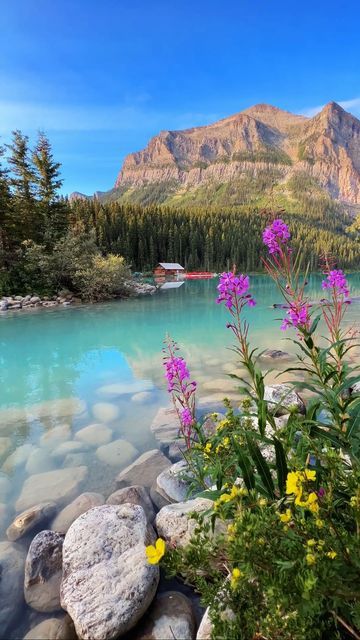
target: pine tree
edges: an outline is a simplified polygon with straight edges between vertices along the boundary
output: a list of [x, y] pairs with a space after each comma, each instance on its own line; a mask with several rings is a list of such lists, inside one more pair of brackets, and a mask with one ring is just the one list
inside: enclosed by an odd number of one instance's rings
[[41, 221], [36, 220], [36, 203], [34, 191], [34, 171], [29, 154], [28, 137], [23, 135], [20, 130], [14, 130], [13, 135], [12, 144], [6, 146], [11, 153], [8, 158], [8, 162], [10, 166], [10, 185], [14, 201], [14, 209], [17, 218], [16, 225], [18, 227], [20, 240], [31, 239], [38, 240], [41, 235]]
[[54, 161], [53, 155], [50, 143], [44, 132], [40, 132], [38, 136], [38, 140], [32, 155], [35, 173], [37, 204], [38, 210], [44, 226], [43, 233], [43, 238], [46, 245], [51, 246], [65, 233], [68, 226], [68, 217], [67, 208], [64, 202], [59, 196], [58, 192], [62, 185], [62, 179], [60, 179], [60, 163]]

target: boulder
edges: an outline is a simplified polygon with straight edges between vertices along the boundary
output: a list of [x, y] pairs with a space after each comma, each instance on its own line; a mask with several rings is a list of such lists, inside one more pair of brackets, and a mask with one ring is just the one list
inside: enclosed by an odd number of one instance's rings
[[63, 550], [63, 578], [61, 586], [61, 605], [70, 615], [74, 622], [78, 638], [90, 640], [110, 640], [123, 634], [135, 626], [151, 604], [156, 591], [159, 579], [159, 567], [148, 563], [144, 548], [155, 541], [154, 531], [148, 524], [143, 509], [137, 505], [124, 504], [120, 506], [108, 505], [93, 508], [82, 515], [72, 524], [66, 535]]
[[18, 618], [23, 604], [23, 589], [24, 571], [25, 553], [21, 547], [11, 542], [0, 542], [0, 628], [2, 637], [7, 637], [6, 633], [10, 628], [14, 620]]
[[52, 428], [41, 436], [40, 441], [41, 446], [49, 448], [52, 448], [67, 440], [71, 439], [71, 427], [67, 424], [63, 424]]
[[198, 631], [196, 636], [196, 640], [211, 640], [212, 636], [213, 627], [209, 614], [209, 608], [207, 608], [202, 619], [198, 629]]
[[178, 438], [180, 426], [178, 416], [174, 408], [164, 408], [159, 409], [151, 424], [150, 429], [157, 441], [166, 446], [172, 443]]
[[195, 520], [189, 518], [189, 514], [194, 512], [199, 513], [205, 512], [212, 507], [213, 501], [203, 498], [198, 498], [185, 502], [165, 505], [156, 516], [156, 527], [159, 537], [163, 538], [168, 544], [182, 547], [189, 543], [197, 524]]
[[56, 509], [56, 504], [53, 502], [44, 502], [36, 505], [24, 511], [16, 517], [6, 531], [7, 536], [10, 541], [15, 541], [26, 535], [35, 528], [44, 524], [52, 517], [54, 516]]
[[292, 356], [288, 353], [281, 350], [277, 350], [267, 349], [261, 353], [260, 357], [262, 360], [279, 361], [286, 361], [290, 360]]
[[17, 511], [22, 511], [40, 502], [51, 501], [58, 503], [63, 503], [73, 498], [78, 491], [88, 472], [87, 466], [80, 466], [71, 468], [61, 469], [33, 475], [28, 477], [23, 485], [21, 493], [16, 502], [16, 507]]
[[196, 631], [196, 621], [191, 602], [186, 596], [179, 592], [173, 591], [158, 594], [143, 620], [132, 634], [132, 640], [165, 640], [169, 639], [190, 640], [194, 640]]
[[110, 444], [101, 445], [96, 451], [97, 458], [103, 462], [109, 465], [121, 468], [129, 464], [138, 454], [137, 449], [129, 442], [123, 439], [119, 439], [108, 443]]
[[31, 305], [32, 304], [40, 303], [41, 301], [40, 297], [36, 296], [32, 296], [29, 301], [30, 301]]
[[60, 609], [60, 587], [62, 572], [62, 549], [64, 536], [56, 532], [48, 530], [43, 530], [35, 536], [29, 548], [25, 564], [25, 570], [24, 591], [25, 599], [28, 605], [37, 611], [44, 612], [52, 612]]
[[156, 481], [158, 475], [165, 469], [171, 466], [171, 462], [162, 452], [157, 449], [154, 449], [146, 452], [137, 458], [134, 462], [119, 473], [116, 479], [116, 483], [119, 488], [130, 485], [135, 485], [140, 481], [143, 486], [150, 488]]
[[41, 470], [42, 472], [49, 471], [54, 469], [54, 462], [49, 455], [49, 452], [43, 448], [35, 448], [30, 454], [27, 460], [25, 467], [26, 472], [31, 475], [37, 473]]
[[117, 396], [147, 392], [151, 391], [154, 387], [154, 384], [149, 380], [134, 380], [127, 382], [121, 382], [103, 386], [98, 389], [98, 393], [104, 396], [108, 396], [109, 397], [113, 396]]
[[0, 437], [0, 458], [4, 457], [9, 451], [11, 447], [12, 442], [10, 437]]
[[[275, 384], [273, 385], [266, 385], [265, 388], [264, 399], [268, 402], [268, 406], [271, 410], [276, 412], [276, 415], [283, 415], [290, 412], [290, 410], [296, 409], [300, 413], [305, 413], [305, 407], [304, 403], [298, 394], [293, 389], [291, 386], [284, 384]], [[281, 402], [281, 406], [275, 407]]]
[[65, 456], [70, 453], [74, 453], [83, 452], [87, 448], [85, 444], [76, 440], [70, 440], [60, 444], [51, 454], [51, 457], [56, 458], [66, 457]]
[[187, 449], [186, 443], [183, 438], [179, 438], [168, 446], [167, 453], [168, 458], [174, 463], [180, 461], [184, 459], [184, 453]]
[[79, 496], [68, 505], [55, 517], [50, 526], [51, 530], [64, 534], [65, 534], [71, 525], [79, 516], [96, 506], [100, 506], [104, 504], [104, 498], [101, 494], [89, 492], [85, 492]]
[[136, 404], [145, 404], [150, 403], [153, 399], [153, 395], [151, 392], [147, 391], [141, 391], [139, 392], [134, 394], [131, 398], [131, 402], [133, 402]]
[[0, 500], [4, 500], [7, 495], [11, 492], [12, 486], [10, 481], [7, 475], [0, 472]]
[[2, 466], [2, 470], [6, 473], [11, 473], [15, 469], [25, 465], [29, 455], [36, 449], [32, 444], [23, 444], [16, 449], [12, 454], [10, 454]]
[[234, 393], [236, 389], [237, 384], [236, 380], [230, 379], [225, 377], [225, 378], [212, 379], [206, 382], [202, 385], [204, 389], [212, 391], [212, 390], [217, 391], [230, 392]]
[[117, 418], [118, 418], [120, 412], [118, 407], [114, 404], [105, 402], [97, 403], [92, 407], [92, 412], [95, 418], [96, 419], [103, 423], [111, 422]]
[[110, 495], [106, 501], [107, 504], [118, 505], [126, 503], [140, 505], [144, 511], [148, 522], [151, 523], [155, 520], [155, 512], [149, 491], [145, 487], [138, 485], [134, 485], [129, 487], [125, 487], [116, 491]]
[[98, 424], [93, 424], [86, 427], [77, 432], [74, 438], [90, 446], [94, 446], [98, 447], [104, 444], [107, 444], [111, 441], [113, 433], [111, 429], [107, 426], [100, 423]]
[[166, 495], [161, 494], [157, 489], [156, 482], [150, 489], [150, 496], [153, 503], [156, 507], [159, 511], [160, 510], [165, 506], [171, 503], [169, 499], [164, 496]]
[[82, 466], [86, 465], [86, 454], [84, 453], [70, 453], [65, 456], [63, 463], [62, 464], [63, 468], [72, 467]]
[[70, 616], [66, 615], [56, 618], [49, 618], [41, 622], [34, 627], [24, 636], [24, 640], [77, 640], [77, 638], [74, 626]]
[[180, 502], [185, 501], [188, 496], [189, 490], [189, 482], [183, 478], [185, 473], [189, 474], [188, 465], [183, 459], [170, 467], [161, 472], [157, 478], [156, 485], [156, 490], [170, 502]]

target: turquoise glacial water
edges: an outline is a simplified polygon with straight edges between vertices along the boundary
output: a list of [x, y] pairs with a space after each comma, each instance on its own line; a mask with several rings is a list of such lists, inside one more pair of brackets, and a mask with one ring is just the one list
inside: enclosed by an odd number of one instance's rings
[[[199, 385], [198, 392], [200, 410], [205, 411], [226, 395], [235, 401], [239, 398], [228, 373], [237, 369], [236, 356], [230, 349], [233, 342], [232, 332], [225, 328], [229, 317], [225, 309], [215, 303], [217, 279], [203, 281], [186, 281], [176, 288], [162, 288], [154, 296], [94, 305], [6, 313], [0, 314], [0, 540], [5, 539], [5, 530], [18, 511], [39, 501], [38, 495], [23, 497], [24, 486], [34, 474], [80, 466], [87, 468], [87, 474], [78, 491], [97, 490], [108, 494], [114, 487], [114, 479], [118, 472], [140, 453], [158, 446], [149, 428], [159, 408], [169, 404], [162, 368], [162, 349], [164, 336], [169, 333], [179, 344]], [[261, 348], [281, 349], [293, 352], [291, 343], [285, 340], [292, 332], [285, 334], [279, 330], [282, 310], [272, 308], [273, 304], [281, 301], [273, 283], [264, 275], [251, 276], [252, 291], [258, 306], [244, 310], [250, 325], [250, 340]], [[128, 441], [131, 452], [114, 460], [111, 448], [99, 453], [99, 443], [80, 445], [76, 432], [94, 423], [99, 433], [107, 433], [110, 441]], [[321, 298], [320, 276], [311, 276], [309, 280], [309, 294], [312, 299]], [[355, 303], [348, 308], [347, 322], [360, 328], [359, 303]], [[360, 296], [360, 274], [353, 274], [349, 278], [353, 295]], [[47, 498], [46, 483], [41, 483], [41, 500]]]

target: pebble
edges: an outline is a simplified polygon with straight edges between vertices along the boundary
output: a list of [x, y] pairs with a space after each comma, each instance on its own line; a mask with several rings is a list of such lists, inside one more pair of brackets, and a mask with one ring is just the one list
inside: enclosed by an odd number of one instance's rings
[[99, 460], [109, 465], [121, 468], [129, 464], [138, 454], [137, 449], [129, 442], [123, 439], [118, 439], [100, 447], [96, 450], [96, 454]]

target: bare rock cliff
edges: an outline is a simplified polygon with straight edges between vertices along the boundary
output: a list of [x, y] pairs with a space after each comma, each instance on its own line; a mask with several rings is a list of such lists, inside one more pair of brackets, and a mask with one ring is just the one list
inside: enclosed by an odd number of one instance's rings
[[178, 131], [164, 131], [150, 140], [146, 148], [127, 156], [116, 181], [115, 188], [140, 188], [146, 185], [172, 181], [182, 188], [197, 187], [206, 182], [229, 182], [245, 173], [256, 173], [276, 166], [281, 181], [300, 171], [308, 173], [335, 199], [351, 204], [360, 204], [360, 121], [332, 101], [313, 118], [296, 115], [265, 104], [260, 104], [210, 125]]

